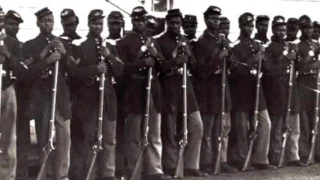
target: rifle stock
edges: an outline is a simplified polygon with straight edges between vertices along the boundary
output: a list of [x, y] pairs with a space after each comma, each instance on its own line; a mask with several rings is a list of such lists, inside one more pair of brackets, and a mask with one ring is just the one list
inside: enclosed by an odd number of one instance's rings
[[130, 180], [140, 180], [140, 173], [142, 169], [143, 163], [143, 156], [145, 148], [147, 147], [149, 143], [148, 140], [149, 122], [150, 103], [151, 97], [151, 93], [152, 75], [152, 67], [149, 67], [148, 72], [146, 90], [146, 104], [144, 117], [143, 128], [143, 135], [141, 143], [141, 146], [135, 166], [131, 175]]
[[317, 85], [317, 90], [315, 99], [314, 104], [315, 102], [314, 109], [314, 126], [312, 132], [312, 137], [310, 150], [309, 152], [307, 164], [313, 164], [314, 162], [315, 145], [316, 141], [316, 137], [318, 133], [318, 129], [319, 115], [318, 117], [319, 109], [319, 99], [320, 81], [320, 69], [317, 69], [317, 79], [316, 77]]
[[262, 59], [260, 59], [257, 69], [257, 82], [255, 96], [255, 104], [253, 118], [253, 130], [250, 136], [250, 140], [248, 152], [243, 166], [242, 171], [246, 171], [248, 167], [249, 163], [251, 159], [254, 143], [257, 136], [258, 120], [258, 112], [259, 102], [260, 86], [261, 82], [260, 75], [261, 73]]
[[187, 128], [187, 65], [185, 62], [183, 65], [183, 78], [182, 82], [183, 98], [183, 136], [180, 142], [179, 141], [180, 147], [179, 154], [177, 164], [174, 175], [174, 178], [183, 178], [184, 176], [184, 154], [185, 148], [187, 145], [187, 133], [188, 135]]

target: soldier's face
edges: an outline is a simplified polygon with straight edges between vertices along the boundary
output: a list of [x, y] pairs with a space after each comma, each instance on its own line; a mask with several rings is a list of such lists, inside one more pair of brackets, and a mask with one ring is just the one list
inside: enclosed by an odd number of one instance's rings
[[116, 35], [120, 34], [122, 26], [122, 23], [120, 22], [114, 22], [110, 21], [109, 23], [108, 21], [108, 26], [109, 32], [110, 34], [114, 34]]
[[146, 27], [145, 31], [147, 36], [149, 37], [153, 36], [156, 29], [157, 28], [151, 27]]
[[286, 34], [287, 29], [285, 25], [277, 25], [273, 28], [273, 32], [274, 36], [275, 36], [281, 39], [284, 39]]
[[184, 33], [187, 35], [192, 36], [196, 34], [197, 26], [198, 25], [187, 25], [183, 27]]
[[17, 34], [19, 30], [19, 22], [16, 20], [12, 18], [9, 18], [5, 20], [5, 28], [6, 34], [11, 35], [9, 36], [14, 36], [14, 38]]
[[211, 14], [210, 16], [209, 14], [205, 20], [206, 25], [208, 29], [215, 29], [215, 30], [219, 29], [220, 21], [220, 15], [216, 14]]
[[[0, 15], [0, 32], [4, 26], [5, 22], [3, 21], [5, 21], [5, 17], [4, 14], [2, 15]], [[1, 14], [1, 11], [0, 13]]]
[[287, 37], [296, 37], [298, 32], [298, 29], [294, 28], [288, 28], [287, 31]]
[[41, 33], [48, 34], [50, 34], [52, 32], [54, 23], [53, 15], [52, 14], [46, 15], [39, 19], [38, 18], [37, 25], [39, 28]]
[[219, 33], [221, 33], [225, 34], [226, 38], [229, 34], [230, 30], [230, 25], [226, 24], [221, 24], [223, 25], [220, 25], [219, 29]]
[[67, 34], [71, 34], [75, 33], [78, 25], [78, 19], [75, 17], [71, 17], [71, 19], [69, 19], [68, 23], [64, 24], [62, 24], [63, 26], [64, 32]]
[[171, 32], [176, 35], [179, 35], [180, 34], [180, 30], [182, 25], [182, 21], [181, 17], [171, 17], [173, 18], [169, 18], [167, 21], [167, 31]]
[[139, 33], [143, 33], [145, 30], [146, 25], [147, 21], [148, 20], [144, 17], [136, 19], [132, 19], [133, 32], [134, 31]]
[[311, 27], [306, 27], [302, 29], [301, 30], [302, 36], [304, 37], [311, 38], [313, 33], [313, 28]]
[[98, 36], [102, 33], [103, 29], [103, 25], [104, 21], [103, 18], [100, 18], [89, 22], [89, 31], [92, 35], [97, 36]]
[[260, 20], [262, 21], [258, 21], [260, 22], [256, 24], [256, 28], [258, 33], [265, 34], [267, 34], [269, 23], [269, 21], [265, 20]]
[[314, 28], [312, 36], [313, 39], [318, 40], [319, 40], [320, 36], [320, 28], [316, 27], [318, 28]]
[[241, 25], [241, 31], [242, 35], [246, 37], [250, 37], [253, 31], [254, 26], [253, 22], [248, 22], [248, 23]]

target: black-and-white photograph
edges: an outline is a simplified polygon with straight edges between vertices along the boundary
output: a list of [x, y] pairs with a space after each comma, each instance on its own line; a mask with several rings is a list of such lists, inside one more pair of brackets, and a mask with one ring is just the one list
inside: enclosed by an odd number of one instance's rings
[[0, 180], [208, 180], [320, 180], [320, 14], [320, 0], [89, 0], [1, 0], [0, 6]]

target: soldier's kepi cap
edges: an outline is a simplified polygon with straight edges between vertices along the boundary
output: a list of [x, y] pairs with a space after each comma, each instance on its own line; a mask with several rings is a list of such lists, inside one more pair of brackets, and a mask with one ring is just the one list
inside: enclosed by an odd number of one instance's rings
[[145, 17], [147, 14], [147, 12], [144, 7], [140, 6], [133, 8], [131, 15], [131, 17], [133, 20], [142, 18], [146, 18]]
[[319, 28], [320, 30], [320, 23], [318, 21], [314, 21], [313, 24], [314, 29], [315, 28]]
[[197, 25], [198, 24], [197, 21], [197, 17], [194, 15], [192, 15], [188, 14], [184, 16], [183, 22], [184, 24], [193, 25]]
[[74, 20], [76, 20], [78, 24], [78, 18], [75, 13], [72, 9], [63, 9], [61, 13], [60, 12], [61, 23], [64, 24], [68, 24], [72, 22], [74, 22]]
[[17, 21], [19, 22], [17, 23], [23, 23], [23, 21], [20, 15], [16, 12], [12, 10], [10, 10], [6, 13], [5, 18], [7, 19], [11, 18], [16, 20]]
[[205, 12], [204, 11], [204, 16], [207, 17], [209, 15], [214, 14], [221, 15], [221, 8], [220, 8], [216, 6], [209, 6]]
[[0, 7], [0, 16], [3, 16], [4, 18], [5, 14], [1, 6]]
[[155, 17], [151, 15], [148, 15], [146, 16], [147, 20], [147, 26], [152, 28], [156, 28], [158, 26], [158, 22], [156, 18], [157, 17]]
[[95, 10], [91, 10], [88, 16], [88, 21], [90, 22], [95, 20], [100, 19], [105, 17], [102, 10], [100, 9], [93, 9]]
[[182, 14], [180, 11], [180, 9], [172, 9], [168, 10], [166, 17], [166, 21], [167, 20], [173, 17], [181, 17], [179, 18], [183, 19]]
[[248, 12], [245, 13], [244, 13], [239, 17], [238, 21], [240, 25], [244, 25], [246, 24], [254, 21], [254, 17], [253, 14], [252, 14]]
[[229, 19], [226, 17], [220, 17], [220, 25], [229, 25], [230, 23]]
[[277, 17], [276, 15], [273, 19], [272, 23], [272, 27], [275, 27], [277, 25], [286, 25], [286, 22], [284, 17], [279, 15]]
[[258, 15], [256, 18], [256, 22], [258, 23], [264, 20], [267, 21], [271, 20], [270, 19], [267, 15]]
[[122, 16], [121, 12], [117, 11], [113, 11], [108, 15], [107, 20], [109, 22], [117, 22], [122, 23], [124, 22], [123, 18], [123, 14]]
[[48, 15], [52, 14], [52, 11], [50, 10], [46, 7], [36, 12], [35, 14], [38, 20], [39, 19], [40, 19], [45, 16]]
[[313, 26], [312, 22], [310, 17], [306, 15], [303, 15], [299, 18], [298, 23], [299, 21], [299, 25], [301, 29], [306, 28], [312, 28]]
[[287, 21], [287, 28], [290, 29], [299, 29], [299, 23], [297, 18], [289, 18]]

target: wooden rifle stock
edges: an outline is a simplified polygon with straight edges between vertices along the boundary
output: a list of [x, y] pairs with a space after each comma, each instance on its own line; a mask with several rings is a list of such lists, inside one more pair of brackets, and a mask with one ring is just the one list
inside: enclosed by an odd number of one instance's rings
[[255, 104], [253, 118], [253, 129], [251, 134], [250, 137], [249, 147], [245, 160], [242, 170], [242, 171], [246, 171], [248, 167], [249, 163], [251, 159], [254, 144], [257, 134], [258, 122], [259, 98], [261, 81], [260, 76], [261, 72], [262, 60], [261, 58], [259, 62], [258, 61], [257, 74], [257, 80], [255, 96]]
[[287, 98], [287, 108], [286, 113], [283, 124], [284, 129], [282, 147], [278, 164], [278, 168], [283, 167], [284, 158], [285, 154], [287, 141], [290, 134], [291, 130], [289, 123], [291, 111], [292, 92], [293, 86], [293, 80], [295, 75], [295, 71], [294, 66], [295, 66], [294, 59], [291, 63], [289, 79], [288, 85]]
[[145, 149], [148, 145], [149, 144], [148, 140], [149, 122], [150, 103], [151, 97], [151, 93], [152, 75], [152, 67], [149, 67], [148, 72], [147, 82], [146, 89], [146, 102], [144, 119], [143, 126], [143, 136], [141, 142], [141, 146], [136, 163], [130, 178], [130, 180], [140, 180], [139, 178], [142, 170], [143, 164], [143, 156]]
[[316, 79], [317, 83], [317, 90], [314, 103], [314, 126], [312, 132], [312, 136], [311, 145], [308, 157], [307, 164], [313, 164], [314, 162], [315, 149], [316, 137], [318, 133], [318, 129], [319, 115], [318, 117], [319, 109], [319, 99], [320, 81], [320, 69], [317, 69], [317, 75]]
[[184, 176], [184, 154], [185, 148], [187, 145], [187, 133], [188, 135], [187, 128], [187, 65], [185, 62], [183, 65], [183, 78], [182, 82], [183, 98], [183, 134], [182, 138], [179, 143], [180, 147], [177, 164], [176, 169], [174, 174], [174, 178], [183, 178]]

